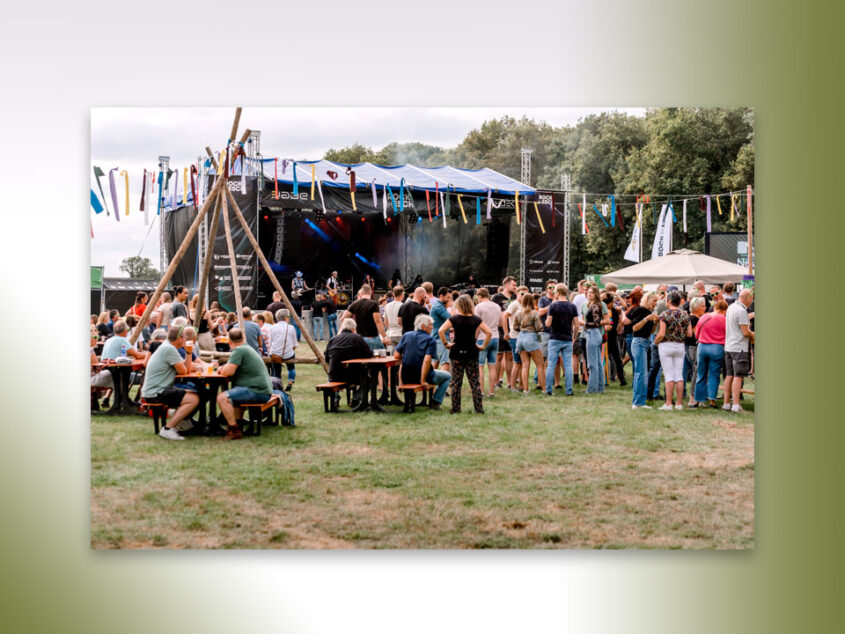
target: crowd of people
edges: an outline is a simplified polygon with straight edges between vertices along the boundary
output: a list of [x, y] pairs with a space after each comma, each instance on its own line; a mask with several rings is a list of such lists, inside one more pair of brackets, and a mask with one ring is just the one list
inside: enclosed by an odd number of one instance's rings
[[[362, 285], [355, 300], [341, 313], [324, 293], [312, 303], [312, 329], [319, 339], [326, 321], [329, 339], [325, 350], [329, 379], [362, 386], [362, 366], [344, 366], [344, 360], [390, 354], [400, 362], [398, 385], [419, 384], [433, 391], [430, 408], [439, 411], [447, 395], [451, 398], [450, 413], [461, 412], [463, 377], [469, 384], [474, 412], [484, 413], [484, 404], [505, 388], [513, 392], [574, 395], [576, 384], [586, 385], [586, 394], [601, 394], [612, 380], [627, 386], [625, 365], [632, 364], [632, 408], [650, 408], [649, 402], [662, 398], [661, 410], [709, 407], [741, 412], [743, 380], [753, 373], [753, 293], [730, 282], [709, 288], [697, 281], [689, 292], [664, 284], [649, 292], [640, 286], [621, 292], [611, 283], [603, 289], [583, 279], [572, 292], [565, 284], [548, 279], [543, 293], [533, 293], [508, 275], [493, 295], [483, 286], [470, 295], [423, 281], [408, 294], [400, 283], [376, 300], [371, 285]], [[177, 441], [190, 426], [189, 416], [200, 403], [196, 383], [177, 381], [175, 377], [210, 365], [232, 380], [231, 387], [216, 398], [228, 426], [227, 439], [242, 436], [242, 403], [266, 402], [275, 391], [291, 392], [296, 380], [296, 351], [302, 333], [278, 292], [266, 310], [255, 312], [244, 306], [239, 326], [237, 315], [220, 309], [216, 302], [202, 310], [196, 329], [198, 296], [188, 301], [188, 289], [178, 285], [172, 294], [163, 292], [133, 345], [132, 338], [147, 307], [148, 296], [142, 292], [122, 317], [116, 309], [91, 316], [92, 362], [139, 358], [145, 365], [140, 396], [170, 405], [171, 414], [159, 435]], [[99, 408], [98, 395], [114, 387], [110, 371], [91, 372], [92, 409]], [[215, 352], [222, 338], [230, 354], [224, 366], [199, 358], [202, 351]], [[301, 315], [301, 305], [295, 296], [290, 300], [295, 312]], [[98, 360], [93, 347], [99, 342], [103, 346]], [[659, 395], [662, 375], [665, 395]]]

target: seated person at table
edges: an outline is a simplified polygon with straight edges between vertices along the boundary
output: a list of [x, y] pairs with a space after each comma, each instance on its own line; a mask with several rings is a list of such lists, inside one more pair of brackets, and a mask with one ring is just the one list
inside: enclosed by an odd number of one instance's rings
[[145, 366], [151, 356], [164, 342], [167, 338], [167, 329], [163, 328], [158, 328], [152, 333], [151, 342], [148, 347]]
[[431, 409], [439, 410], [451, 380], [450, 372], [432, 369], [432, 359], [437, 359], [437, 350], [436, 339], [432, 336], [433, 326], [433, 318], [426, 314], [418, 314], [414, 321], [414, 330], [403, 335], [394, 353], [395, 358], [401, 360], [400, 390], [403, 384], [422, 384], [427, 389], [429, 384], [437, 387], [430, 404]]
[[148, 401], [165, 403], [171, 408], [175, 408], [175, 412], [161, 429], [159, 435], [163, 438], [171, 440], [184, 440], [178, 432], [177, 428], [195, 410], [199, 403], [199, 395], [180, 384], [174, 384], [175, 375], [189, 373], [195, 369], [190, 356], [183, 360], [177, 349], [184, 346], [183, 326], [171, 326], [167, 334], [167, 340], [152, 354], [147, 363], [144, 383], [141, 389], [141, 397]]
[[245, 342], [244, 334], [237, 327], [229, 331], [230, 346], [232, 351], [227, 363], [218, 370], [219, 374], [232, 378], [232, 388], [219, 394], [217, 398], [217, 403], [228, 425], [226, 439], [233, 440], [242, 438], [242, 431], [238, 423], [243, 414], [243, 408], [239, 406], [244, 403], [265, 403], [272, 395], [272, 384], [265, 363], [259, 354]]
[[351, 318], [342, 319], [340, 332], [328, 342], [325, 352], [325, 357], [329, 365], [328, 377], [331, 382], [344, 382], [360, 386], [362, 377], [362, 366], [344, 366], [343, 361], [353, 359], [373, 357], [373, 353], [364, 338], [356, 333], [356, 320]]
[[[122, 320], [117, 320], [113, 326], [114, 335], [105, 342], [101, 355], [101, 361], [117, 359], [118, 357], [125, 356], [140, 359], [144, 357], [144, 353], [136, 349], [127, 337], [127, 324]], [[125, 347], [125, 354], [122, 349]]]

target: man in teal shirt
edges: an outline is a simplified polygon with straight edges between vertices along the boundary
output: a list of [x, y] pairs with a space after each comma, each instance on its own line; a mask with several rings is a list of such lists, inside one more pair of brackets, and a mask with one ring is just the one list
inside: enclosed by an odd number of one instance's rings
[[272, 397], [272, 385], [268, 371], [263, 360], [251, 346], [245, 344], [244, 336], [240, 329], [234, 327], [228, 334], [230, 347], [232, 351], [229, 360], [218, 372], [224, 376], [232, 377], [232, 388], [219, 394], [217, 398], [217, 403], [228, 425], [226, 439], [233, 440], [242, 438], [242, 431], [237, 422], [243, 417], [242, 403], [265, 403]]

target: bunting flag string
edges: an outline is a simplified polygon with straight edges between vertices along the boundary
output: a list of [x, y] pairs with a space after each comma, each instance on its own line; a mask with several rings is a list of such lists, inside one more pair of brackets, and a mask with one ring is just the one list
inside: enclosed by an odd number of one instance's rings
[[479, 225], [481, 224], [481, 210], [480, 197], [476, 197], [476, 224]]
[[538, 221], [541, 231], [541, 233], [545, 234], [546, 233], [542, 220], [539, 210], [538, 204], [535, 200], [534, 205], [535, 213], [536, 213]]
[[458, 194], [457, 198], [459, 206], [462, 216], [464, 224], [468, 223], [467, 219], [462, 202], [462, 195]]
[[315, 185], [316, 177], [315, 166], [313, 163], [311, 166], [311, 181], [310, 200], [314, 201], [315, 197]]
[[125, 215], [128, 216], [130, 209], [129, 210], [130, 203], [129, 184], [129, 180], [128, 171], [122, 170], [118, 173], [124, 177], [125, 193]]
[[430, 223], [433, 221], [432, 219], [430, 203], [430, 194], [429, 190], [426, 190], [426, 203], [428, 216]]
[[274, 198], [277, 199], [279, 198], [278, 181], [278, 158], [274, 158]]
[[119, 223], [119, 212], [117, 200], [117, 195], [114, 177], [114, 172], [118, 170], [118, 168], [113, 168], [109, 170], [109, 184], [112, 202], [113, 204], [115, 218]]
[[100, 178], [104, 176], [103, 170], [99, 167], [95, 165], [93, 168], [94, 175], [96, 180], [102, 201], [108, 217], [109, 214], [110, 216], [107, 201], [105, 196]]

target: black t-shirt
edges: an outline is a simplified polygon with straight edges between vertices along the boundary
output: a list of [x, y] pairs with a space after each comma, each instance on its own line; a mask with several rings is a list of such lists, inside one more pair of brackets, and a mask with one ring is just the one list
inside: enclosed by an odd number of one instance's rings
[[468, 316], [457, 314], [449, 318], [455, 331], [454, 344], [450, 349], [450, 359], [462, 362], [467, 362], [473, 359], [478, 360], [478, 349], [476, 345], [475, 333], [482, 322], [481, 318], [474, 315]]
[[292, 306], [296, 314], [301, 318], [302, 314], [302, 302], [297, 299], [290, 299], [291, 306]]
[[561, 341], [572, 341], [572, 331], [571, 327], [573, 319], [577, 318], [577, 309], [570, 301], [555, 301], [550, 305], [548, 315], [552, 316], [552, 323], [550, 329], [550, 339]]
[[333, 303], [326, 300], [321, 300], [313, 303], [311, 309], [312, 307], [312, 318], [324, 317], [324, 310], [327, 315], [329, 306], [333, 309], [334, 307]]
[[208, 320], [205, 315], [200, 321], [198, 333], [200, 334], [205, 333], [210, 331], [208, 324]]
[[174, 301], [171, 305], [171, 319], [177, 317], [183, 317], [188, 318], [188, 311], [186, 306], [183, 302]]
[[653, 321], [646, 324], [639, 330], [633, 330], [633, 326], [652, 314], [652, 312], [641, 306], [637, 306], [630, 309], [627, 314], [628, 318], [631, 320], [632, 332], [634, 337], [648, 338], [650, 335], [654, 326]]
[[414, 329], [414, 321], [419, 314], [424, 314], [428, 315], [429, 311], [425, 307], [414, 300], [409, 300], [403, 304], [398, 313], [398, 317], [402, 318], [402, 335]]
[[275, 320], [275, 315], [277, 311], [281, 309], [286, 308], [285, 304], [281, 301], [275, 301], [268, 305], [266, 310], [272, 313]]
[[112, 333], [107, 324], [102, 323], [97, 325], [97, 331], [100, 336], [106, 338], [111, 337]]
[[347, 309], [355, 318], [357, 326], [357, 333], [363, 337], [373, 337], [378, 336], [378, 331], [373, 318], [373, 313], [379, 313], [379, 308], [377, 303], [371, 299], [365, 298], [361, 298], [349, 305]]
[[[502, 311], [504, 313], [511, 300], [507, 296], [502, 293], [496, 293], [491, 297], [491, 301], [497, 303]], [[498, 329], [498, 337], [500, 341], [505, 338], [505, 334], [503, 329], [500, 326]]]
[[372, 352], [362, 336], [349, 331], [341, 331], [329, 341], [324, 355], [329, 364], [328, 376], [330, 380], [357, 383], [361, 368], [352, 366], [348, 368], [341, 363], [346, 360], [360, 358], [368, 358], [372, 356]]
[[695, 335], [695, 328], [699, 320], [699, 317], [694, 315], [690, 315], [690, 321], [693, 333], [693, 337], [685, 337], [685, 345], [696, 346], [697, 342]]

